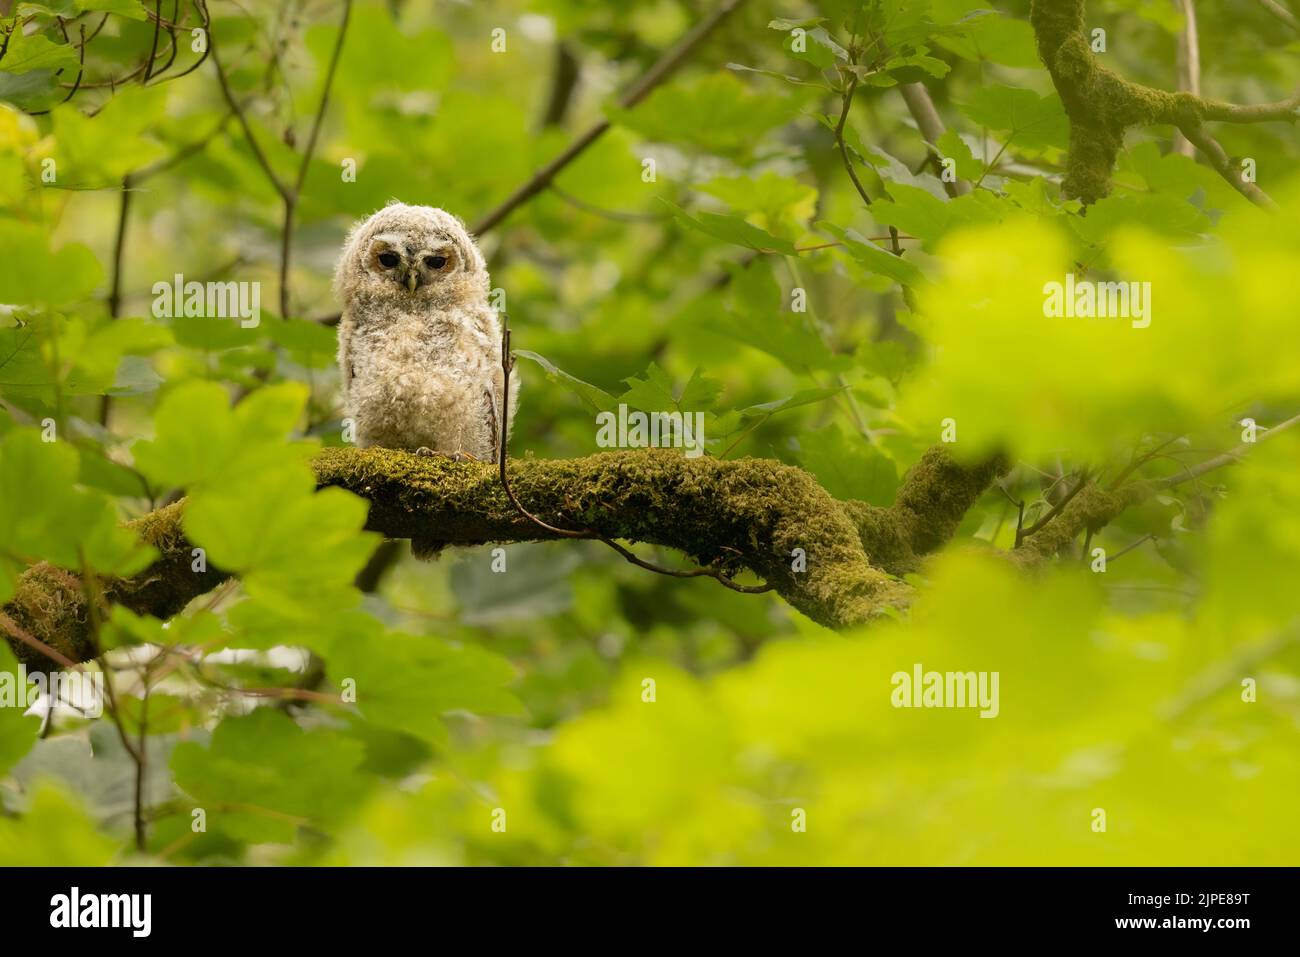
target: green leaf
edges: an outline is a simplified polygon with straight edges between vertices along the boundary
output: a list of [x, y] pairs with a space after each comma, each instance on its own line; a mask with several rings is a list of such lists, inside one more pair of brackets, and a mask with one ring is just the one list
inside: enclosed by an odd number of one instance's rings
[[6, 55], [0, 63], [0, 72], [18, 75], [37, 70], [72, 70], [75, 74], [78, 64], [78, 56], [74, 46], [66, 43], [57, 44], [38, 32], [28, 35], [19, 27], [10, 34]]
[[490, 625], [506, 622], [535, 621], [570, 610], [575, 599], [570, 577], [582, 566], [582, 559], [575, 550], [555, 549], [539, 543], [518, 543], [503, 546], [506, 572], [501, 572], [491, 551], [471, 550], [458, 557], [450, 571], [450, 587], [460, 609], [460, 620], [473, 625]]
[[1091, 205], [1085, 217], [1071, 216], [1066, 221], [1075, 232], [1089, 244], [1103, 243], [1109, 234], [1125, 226], [1138, 226], [1175, 237], [1186, 238], [1198, 235], [1209, 229], [1210, 222], [1203, 212], [1188, 201], [1163, 193], [1139, 194], [1108, 195]]
[[775, 19], [769, 22], [768, 28], [788, 33], [782, 44], [786, 52], [797, 59], [811, 63], [819, 69], [827, 69], [839, 62], [848, 62], [848, 52], [832, 38], [825, 28], [819, 25], [820, 18], [797, 21], [786, 19]]
[[162, 86], [130, 86], [114, 94], [96, 115], [90, 116], [75, 109], [56, 110], [53, 115], [59, 174], [58, 185], [120, 190], [123, 175], [152, 163], [166, 156], [166, 148], [154, 137], [154, 131], [163, 120], [168, 91]]
[[843, 388], [821, 388], [802, 390], [788, 397], [754, 405], [730, 412], [718, 418], [714, 424], [715, 438], [708, 440], [708, 444], [721, 445], [728, 440], [743, 430], [749, 431], [755, 424], [752, 420], [758, 419], [764, 422], [773, 417], [789, 410], [820, 403], [842, 392]]
[[513, 355], [537, 363], [545, 372], [549, 381], [558, 383], [580, 398], [590, 411], [596, 412], [617, 410], [618, 401], [613, 396], [596, 386], [568, 374], [539, 354], [524, 350], [516, 350]]
[[34, 111], [49, 109], [62, 99], [62, 92], [57, 85], [59, 75], [52, 70], [42, 69], [16, 75], [0, 70], [0, 102], [6, 101], [23, 110]]
[[267, 472], [253, 488], [234, 487], [205, 490], [193, 498], [184, 517], [185, 528], [195, 543], [207, 549], [209, 562], [240, 574], [247, 595], [273, 604], [282, 613], [311, 617], [343, 600], [345, 607], [354, 603], [356, 594], [349, 586], [365, 562], [376, 536], [361, 534], [368, 503], [344, 490], [332, 488], [315, 492], [315, 482], [308, 469]]
[[672, 210], [675, 218], [682, 224], [716, 238], [761, 252], [775, 252], [787, 255], [797, 255], [793, 243], [786, 239], [777, 237], [739, 217], [707, 212], [702, 212], [693, 217], [684, 210], [661, 197], [660, 201]]
[[739, 414], [744, 417], [759, 416], [772, 416], [788, 410], [812, 404], [820, 403], [844, 391], [842, 388], [815, 388], [802, 390], [784, 398], [754, 405], [739, 410]]
[[900, 184], [890, 186], [890, 199], [874, 202], [871, 213], [878, 222], [894, 226], [902, 232], [922, 239], [926, 249], [933, 249], [938, 240], [952, 230], [966, 226], [996, 223], [1003, 217], [1005, 202], [986, 192], [975, 191], [951, 200], [940, 200], [925, 190]]
[[[171, 326], [177, 343], [190, 348], [204, 350], [222, 350], [253, 345], [259, 341], [262, 333], [259, 329], [243, 327], [238, 319], [229, 319], [202, 317], [178, 317], [171, 320]], [[269, 330], [275, 323], [264, 318], [264, 327]]]
[[363, 647], [357, 642], [340, 643], [330, 654], [327, 661], [330, 676], [337, 684], [348, 680], [355, 689], [357, 709], [366, 720], [382, 726], [402, 730], [433, 743], [444, 743], [447, 737], [442, 717], [452, 711], [467, 711], [477, 714], [519, 714], [522, 709], [517, 699], [504, 686], [515, 679], [515, 670], [505, 659], [474, 645], [457, 646], [434, 638], [389, 631]]
[[51, 783], [42, 783], [34, 789], [25, 812], [16, 818], [0, 817], [0, 867], [102, 867], [112, 862], [120, 848], [120, 844], [100, 832], [83, 807]]
[[337, 334], [335, 330], [318, 322], [293, 319], [268, 319], [264, 316], [262, 326], [263, 332], [287, 351], [293, 361], [308, 368], [328, 368], [334, 364], [337, 347]]
[[287, 444], [284, 440], [301, 415], [307, 392], [301, 384], [287, 383], [258, 390], [232, 411], [226, 389], [213, 382], [189, 382], [172, 391], [161, 401], [155, 414], [155, 440], [137, 443], [133, 450], [138, 468], [157, 485], [238, 488], [241, 484], [253, 489], [260, 476], [279, 466], [303, 462], [311, 447], [303, 443]]
[[41, 327], [33, 322], [20, 326], [0, 327], [0, 392], [15, 396], [37, 396], [52, 392], [54, 380], [41, 351]]
[[[83, 803], [105, 832], [125, 833], [130, 829], [135, 809], [137, 765], [122, 745], [120, 736], [111, 717], [92, 721], [87, 731], [73, 735], [56, 735], [41, 739], [12, 774], [14, 780], [22, 790], [42, 781], [56, 782]], [[163, 734], [146, 737], [147, 758], [143, 808], [146, 814], [175, 797], [175, 790], [167, 763], [176, 738]], [[118, 706], [124, 711], [135, 711], [140, 699], [118, 689]], [[58, 729], [69, 723], [70, 710], [63, 709], [57, 712]], [[198, 729], [190, 732], [206, 740], [206, 732]]]
[[938, 42], [967, 60], [985, 60], [1011, 67], [1029, 69], [1040, 67], [1033, 30], [1026, 20], [1005, 16], [992, 11], [977, 11], [964, 22], [960, 33], [947, 35]]
[[728, 308], [726, 313], [711, 322], [711, 329], [769, 354], [797, 373], [843, 367], [848, 361], [834, 356], [817, 330], [811, 326], [808, 314], [791, 312], [768, 262], [757, 260], [747, 266], [735, 265], [729, 267]]
[[723, 390], [723, 384], [718, 380], [706, 377], [697, 369], [680, 392], [675, 389], [672, 379], [653, 361], [644, 374], [644, 378], [630, 377], [624, 380], [630, 388], [617, 400], [633, 408], [649, 412], [682, 411], [690, 412], [707, 411], [713, 407]]
[[[341, 91], [373, 102], [389, 91], [437, 91], [445, 88], [457, 72], [456, 53], [448, 36], [437, 29], [409, 30], [402, 27], [396, 17], [381, 13], [351, 19], [338, 64], [337, 77], [346, 78]], [[307, 46], [322, 71], [331, 57], [337, 34], [337, 25], [321, 22], [310, 29], [306, 38]]]
[[859, 436], [845, 436], [836, 424], [832, 424], [820, 430], [799, 435], [799, 463], [814, 474], [822, 486], [835, 497], [842, 499], [856, 499], [883, 507], [892, 504], [899, 484], [899, 478], [895, 463]]
[[359, 802], [371, 785], [371, 777], [360, 770], [363, 752], [361, 743], [338, 732], [322, 729], [306, 732], [284, 714], [272, 708], [258, 708], [247, 715], [227, 717], [214, 730], [209, 747], [185, 741], [175, 747], [170, 762], [177, 782], [206, 812], [208, 828], [218, 828], [239, 840], [255, 843], [292, 841], [299, 825], [322, 825], [339, 820]]
[[781, 97], [751, 93], [731, 72], [718, 72], [699, 79], [680, 81], [659, 88], [632, 110], [610, 109], [610, 120], [654, 142], [689, 144], [711, 152], [746, 155], [752, 152], [764, 132], [793, 118], [794, 106]]
[[975, 155], [970, 143], [954, 129], [948, 128], [937, 141], [936, 146], [943, 158], [955, 160], [955, 171], [958, 177], [972, 182], [977, 181], [984, 171], [984, 164]]
[[0, 219], [0, 302], [15, 304], [39, 304], [56, 305], [78, 301], [89, 295], [101, 281], [102, 271], [98, 261], [89, 248], [80, 244], [67, 244], [55, 252], [50, 252], [48, 238], [40, 227]]
[[898, 82], [903, 83], [922, 82], [925, 77], [944, 78], [950, 70], [949, 64], [925, 53], [916, 53], [905, 56], [895, 56], [886, 61], [884, 69]]
[[146, 20], [146, 13], [139, 0], [46, 0], [46, 2], [30, 2], [26, 1], [18, 3], [18, 13], [25, 16], [29, 13], [40, 13], [72, 19], [84, 13], [109, 13], [140, 21]]
[[835, 224], [820, 222], [817, 227], [830, 233], [842, 242], [846, 252], [869, 271], [886, 276], [904, 285], [915, 286], [924, 283], [924, 276], [916, 266], [901, 256], [896, 256], [851, 229], [843, 229]]
[[0, 543], [0, 602], [12, 596], [14, 579], [28, 565], [42, 559], [78, 572], [83, 562], [100, 573], [131, 574], [145, 567], [154, 555], [153, 550], [139, 543], [134, 534], [119, 525], [114, 504], [100, 493], [81, 490], [75, 486], [80, 457], [64, 442], [44, 442], [36, 430], [20, 429], [9, 432], [0, 443]]
[[807, 224], [815, 212], [818, 195], [817, 189], [788, 176], [783, 176], [769, 170], [757, 176], [718, 177], [697, 187], [701, 191], [719, 198], [758, 227], [774, 234], [797, 234], [806, 231]]
[[1167, 192], [1182, 198], [1188, 198], [1197, 190], [1217, 181], [1217, 176], [1192, 158], [1178, 153], [1161, 154], [1159, 147], [1153, 142], [1138, 143], [1123, 154], [1122, 159], [1135, 169], [1151, 190]]
[[825, 85], [811, 83], [796, 76], [777, 71], [753, 67], [734, 62], [730, 62], [726, 64], [728, 70], [757, 74], [785, 81], [797, 85], [815, 85], [821, 87]]
[[5, 641], [0, 641], [0, 777], [4, 776], [35, 745], [42, 720], [36, 716], [25, 716], [28, 687], [25, 671], [20, 675], [17, 660]]
[[994, 130], [1005, 131], [1009, 141], [1022, 148], [1035, 149], [1066, 146], [1069, 124], [1059, 98], [1054, 94], [1043, 96], [1026, 89], [992, 85], [981, 87], [972, 92], [961, 109], [971, 121]]
[[114, 496], [147, 496], [149, 491], [147, 484], [140, 475], [110, 459], [97, 448], [82, 447], [78, 449], [80, 456], [80, 464], [77, 480], [80, 484], [102, 490]]

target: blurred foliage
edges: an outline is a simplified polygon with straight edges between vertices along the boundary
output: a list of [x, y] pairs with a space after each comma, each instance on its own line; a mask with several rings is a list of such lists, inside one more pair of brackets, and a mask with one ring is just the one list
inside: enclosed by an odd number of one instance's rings
[[[744, 4], [639, 105], [618, 107], [618, 96], [713, 6], [696, 0], [353, 3], [334, 75], [342, 2], [180, 3], [172, 29], [137, 0], [10, 3], [0, 23], [0, 481], [0, 600], [30, 563], [129, 575], [152, 558], [119, 524], [186, 493], [185, 531], [207, 560], [240, 576], [166, 623], [116, 607], [98, 630], [119, 705], [94, 721], [63, 705], [49, 734], [19, 706], [0, 710], [0, 863], [987, 864], [1294, 864], [1300, 718], [1300, 442], [1282, 433], [1225, 470], [1187, 472], [1240, 440], [1248, 417], [1266, 434], [1300, 407], [1300, 333], [1289, 275], [1300, 266], [1295, 127], [1263, 122], [1218, 130], [1232, 159], [1251, 158], [1282, 216], [1256, 210], [1206, 165], [1172, 150], [1169, 128], [1132, 131], [1109, 196], [1085, 211], [1059, 191], [1068, 120], [1036, 56], [1026, 0], [756, 0]], [[596, 451], [594, 413], [617, 408], [704, 413], [710, 456], [766, 456], [809, 469], [832, 495], [889, 505], [905, 471], [953, 419], [958, 456], [1007, 450], [1017, 467], [967, 515], [952, 546], [917, 578], [918, 601], [894, 620], [838, 635], [812, 625], [775, 599], [647, 574], [593, 543], [514, 544], [449, 552], [433, 565], [402, 560], [369, 592], [353, 584], [377, 548], [360, 498], [313, 488], [312, 451], [341, 441], [328, 277], [347, 225], [392, 198], [445, 207], [474, 224], [591, 123], [612, 125], [544, 190], [482, 238], [495, 286], [505, 290], [525, 385], [512, 453], [562, 458]], [[1231, 102], [1273, 102], [1297, 86], [1299, 41], [1258, 5], [1199, 5], [1203, 90]], [[1099, 575], [1082, 538], [1051, 567], [1027, 576], [993, 554], [1014, 545], [1019, 502], [1027, 524], [1046, 515], [1082, 468], [1112, 479], [1132, 461], [1136, 477], [1177, 482], [1087, 538], [1113, 556]], [[1172, 89], [1180, 15], [1168, 2], [1097, 0], [1087, 22], [1108, 32], [1107, 65], [1134, 80]], [[924, 668], [1000, 674], [1000, 714], [891, 707], [892, 674]], [[1044, 285], [1065, 277], [1151, 283], [1152, 323], [1044, 317]], [[175, 278], [262, 283], [262, 322], [157, 315], [154, 287]], [[285, 209], [260, 157], [284, 184], [303, 171], [289, 242], [287, 316], [277, 308]], [[923, 82], [947, 129], [928, 147], [897, 87]], [[135, 749], [147, 753], [144, 851], [133, 847]], [[209, 36], [258, 151], [222, 96]], [[22, 681], [13, 655], [0, 643], [0, 685]], [[952, 197], [941, 160], [976, 189]], [[310, 130], [328, 88], [320, 139]]]

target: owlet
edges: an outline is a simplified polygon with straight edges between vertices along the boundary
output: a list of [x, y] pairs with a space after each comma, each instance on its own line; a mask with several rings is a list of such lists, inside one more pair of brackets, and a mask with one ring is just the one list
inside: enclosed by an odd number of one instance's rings
[[[498, 461], [503, 441], [500, 431], [504, 398], [500, 325], [488, 304], [489, 280], [484, 258], [460, 219], [440, 209], [393, 202], [354, 226], [347, 239], [335, 275], [335, 290], [343, 304], [338, 333], [338, 359], [344, 391], [345, 417], [352, 419], [358, 447], [378, 446], [490, 462]], [[512, 379], [510, 410], [517, 404], [517, 390]]]

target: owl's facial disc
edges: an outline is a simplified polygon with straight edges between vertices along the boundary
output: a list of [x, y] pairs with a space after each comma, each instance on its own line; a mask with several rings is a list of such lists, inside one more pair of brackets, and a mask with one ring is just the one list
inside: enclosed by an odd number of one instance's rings
[[371, 272], [383, 279], [395, 282], [409, 294], [415, 294], [420, 287], [430, 285], [454, 270], [459, 260], [455, 245], [437, 236], [431, 239], [393, 234], [381, 234], [374, 237], [367, 252]]

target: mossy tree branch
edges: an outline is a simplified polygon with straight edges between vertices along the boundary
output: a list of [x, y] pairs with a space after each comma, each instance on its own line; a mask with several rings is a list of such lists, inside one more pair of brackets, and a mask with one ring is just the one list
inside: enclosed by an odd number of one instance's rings
[[1028, 565], [1040, 564], [1067, 550], [1081, 533], [1095, 533], [1115, 519], [1126, 509], [1147, 500], [1152, 496], [1195, 480], [1212, 471], [1238, 462], [1257, 445], [1300, 425], [1300, 415], [1295, 415], [1267, 430], [1253, 443], [1241, 443], [1235, 449], [1212, 457], [1164, 478], [1122, 482], [1137, 466], [1152, 456], [1145, 456], [1123, 471], [1118, 481], [1110, 487], [1101, 486], [1084, 478], [1052, 514], [1052, 520], [1039, 523], [1032, 537], [1026, 537], [1009, 556], [1017, 564]]
[[[806, 471], [771, 460], [688, 458], [664, 449], [610, 452], [577, 459], [513, 461], [509, 466], [511, 487], [529, 511], [560, 527], [580, 526], [608, 538], [666, 546], [690, 556], [698, 565], [733, 575], [748, 570], [766, 580], [791, 605], [817, 622], [837, 629], [861, 624], [887, 608], [907, 604], [912, 589], [897, 577], [917, 569], [923, 556], [950, 540], [961, 519], [1003, 468], [999, 459], [968, 469], [937, 447], [926, 453], [904, 480], [893, 507], [833, 499]], [[460, 545], [558, 539], [518, 512], [507, 496], [492, 464], [452, 462], [384, 449], [329, 448], [313, 461], [320, 486], [344, 487], [371, 502], [367, 527], [391, 538], [422, 538]], [[101, 583], [102, 600], [161, 618], [170, 617], [229, 576], [218, 569], [192, 572], [190, 547], [183, 530], [183, 500], [156, 511], [130, 524], [161, 556], [149, 569], [132, 579], [107, 579]], [[15, 598], [2, 609], [10, 622], [74, 662], [91, 658], [87, 609], [79, 580], [69, 572], [41, 563], [21, 575]], [[3, 626], [14, 652], [31, 667], [50, 667], [50, 661]], [[793, 571], [796, 548], [806, 555], [806, 571]]]
[[1165, 124], [1176, 126], [1188, 140], [1205, 153], [1216, 171], [1238, 191], [1259, 205], [1269, 206], [1273, 204], [1259, 187], [1243, 182], [1205, 127], [1207, 121], [1246, 123], [1296, 119], [1300, 95], [1272, 104], [1242, 105], [1208, 100], [1189, 92], [1167, 92], [1131, 82], [1097, 63], [1085, 34], [1085, 0], [1033, 0], [1030, 16], [1039, 55], [1051, 76], [1071, 124], [1065, 175], [1062, 186], [1064, 194], [1090, 204], [1107, 195], [1115, 162], [1122, 145], [1125, 131], [1131, 126]]

